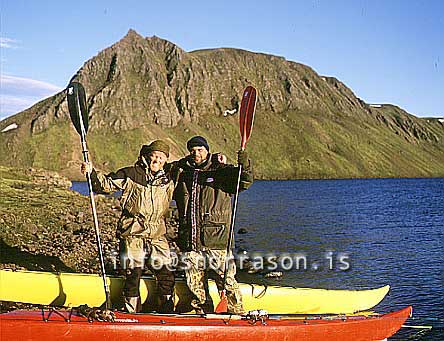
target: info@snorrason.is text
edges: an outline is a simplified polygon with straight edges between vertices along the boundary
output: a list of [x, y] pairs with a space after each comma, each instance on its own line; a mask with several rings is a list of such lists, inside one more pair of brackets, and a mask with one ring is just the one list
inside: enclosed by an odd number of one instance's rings
[[[346, 271], [351, 269], [351, 258], [349, 253], [343, 252], [327, 251], [322, 253], [318, 258], [301, 252], [293, 253], [284, 253], [280, 254], [269, 252], [265, 253], [261, 252], [254, 252], [250, 253], [240, 252], [233, 255], [231, 252], [224, 261], [235, 262], [237, 267], [241, 271], [259, 272], [262, 271]], [[145, 254], [145, 264], [155, 269], [164, 266], [173, 271], [178, 270], [185, 270], [192, 264], [189, 259], [187, 253], [176, 253], [172, 252], [170, 261], [166, 265], [163, 258], [158, 258]], [[198, 261], [199, 267], [216, 270], [223, 267], [223, 259], [213, 257], [209, 254], [203, 251]], [[118, 269], [118, 253], [116, 252], [108, 256], [107, 260], [114, 269]], [[127, 260], [120, 258], [120, 264], [127, 264]]]

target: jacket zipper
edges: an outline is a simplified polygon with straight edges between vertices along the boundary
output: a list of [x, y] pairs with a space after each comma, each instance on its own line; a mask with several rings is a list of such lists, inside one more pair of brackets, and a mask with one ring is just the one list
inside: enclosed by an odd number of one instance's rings
[[150, 196], [152, 208], [150, 216], [148, 221], [149, 221], [150, 224], [152, 222], [152, 218], [154, 214], [155, 210], [154, 204], [153, 191], [153, 186], [150, 182], [149, 176], [146, 174], [147, 183], [147, 187], [148, 185], [150, 189]]
[[191, 198], [191, 236], [192, 248], [193, 250], [197, 250], [197, 210], [198, 206], [197, 199], [198, 199], [197, 190], [198, 180], [199, 170], [195, 169], [193, 175], [192, 189]]

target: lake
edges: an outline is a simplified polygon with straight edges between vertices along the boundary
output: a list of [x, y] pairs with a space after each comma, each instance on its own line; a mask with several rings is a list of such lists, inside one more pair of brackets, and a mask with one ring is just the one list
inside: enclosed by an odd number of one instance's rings
[[[444, 238], [444, 179], [367, 179], [333, 180], [265, 181], [256, 181], [250, 189], [240, 194], [236, 226], [236, 246], [238, 250], [247, 250], [250, 257], [273, 255], [279, 257], [277, 262], [284, 274], [281, 279], [266, 279], [257, 273], [254, 279], [272, 284], [335, 289], [363, 289], [391, 285], [390, 294], [374, 309], [379, 312], [386, 312], [410, 305], [414, 306], [414, 318], [408, 323], [416, 325], [433, 325], [433, 331], [404, 329], [392, 340], [444, 340], [444, 268], [443, 264]], [[73, 189], [86, 194], [86, 183], [73, 183]]]

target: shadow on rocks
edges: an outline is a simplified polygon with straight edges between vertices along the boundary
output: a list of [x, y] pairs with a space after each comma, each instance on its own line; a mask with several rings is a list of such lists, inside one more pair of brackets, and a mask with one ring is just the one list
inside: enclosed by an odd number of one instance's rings
[[33, 271], [45, 271], [68, 272], [74, 272], [74, 270], [67, 266], [57, 257], [37, 254], [32, 254], [26, 251], [22, 251], [19, 247], [12, 247], [5, 243], [3, 239], [0, 239], [0, 264], [3, 267], [13, 268], [15, 270], [22, 268]]

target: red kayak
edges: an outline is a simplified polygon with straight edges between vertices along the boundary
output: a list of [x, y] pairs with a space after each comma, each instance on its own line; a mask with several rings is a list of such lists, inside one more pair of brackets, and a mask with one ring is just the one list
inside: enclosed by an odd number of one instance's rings
[[289, 318], [281, 318], [274, 316], [259, 318], [252, 316], [246, 318], [223, 316], [201, 316], [116, 313], [116, 318], [114, 322], [88, 322], [87, 318], [68, 311], [53, 313], [49, 316], [48, 312], [21, 310], [0, 314], [0, 340], [42, 340], [46, 341], [55, 340], [153, 340], [159, 341], [168, 340], [234, 341], [253, 340], [308, 340], [369, 341], [384, 340], [397, 332], [412, 312], [412, 307], [408, 307], [396, 312], [374, 316], [352, 316]]

